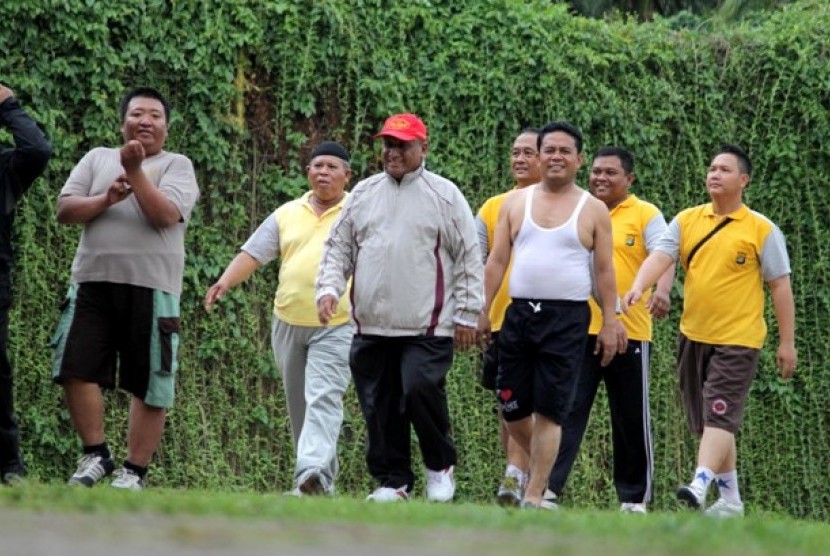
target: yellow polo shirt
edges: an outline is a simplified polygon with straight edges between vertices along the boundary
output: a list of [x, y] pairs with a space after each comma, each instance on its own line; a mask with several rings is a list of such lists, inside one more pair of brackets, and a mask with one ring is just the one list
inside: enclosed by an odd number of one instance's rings
[[[509, 278], [512, 267], [512, 255], [502, 282], [492, 302], [489, 314], [491, 325], [491, 330], [495, 332], [499, 331], [502, 327], [507, 307], [511, 304], [511, 299], [508, 292], [509, 286]], [[500, 209], [509, 192], [506, 192], [487, 199], [480, 209], [478, 215], [486, 226], [488, 239], [488, 245], [491, 249], [494, 239], [494, 235]]]
[[[324, 244], [336, 219], [339, 216], [348, 194], [336, 205], [318, 217], [310, 203], [310, 190], [300, 198], [280, 206], [272, 215], [278, 225], [279, 241], [279, 254], [281, 261], [278, 278], [279, 281], [274, 300], [274, 315], [282, 321], [298, 326], [321, 326], [317, 315], [315, 282], [323, 253]], [[337, 309], [330, 321], [330, 325], [338, 325], [346, 323], [349, 319], [349, 301], [345, 293], [338, 303]]]
[[[613, 241], [613, 260], [618, 292], [621, 297], [629, 291], [639, 269], [658, 239], [666, 230], [665, 220], [657, 207], [636, 197], [633, 193], [610, 211]], [[627, 309], [627, 313], [619, 316], [626, 329], [629, 339], [644, 341], [652, 341], [652, 319], [646, 306], [652, 290], [647, 290], [637, 304]], [[589, 300], [591, 312], [590, 334], [598, 334], [602, 325], [602, 317], [600, 308], [592, 296]]]
[[[767, 329], [764, 317], [764, 298], [763, 283], [790, 274], [789, 260], [783, 235], [776, 225], [764, 216], [744, 206], [726, 216], [734, 220], [716, 233], [695, 254], [690, 268], [687, 263], [690, 250], [724, 218], [713, 212], [712, 203], [683, 210], [671, 223], [665, 239], [676, 242], [674, 252], [669, 251], [675, 258], [679, 257], [686, 274], [684, 285], [684, 307], [679, 330], [691, 340], [714, 345], [734, 345], [760, 349], [763, 345]], [[657, 248], [664, 251], [662, 240]]]

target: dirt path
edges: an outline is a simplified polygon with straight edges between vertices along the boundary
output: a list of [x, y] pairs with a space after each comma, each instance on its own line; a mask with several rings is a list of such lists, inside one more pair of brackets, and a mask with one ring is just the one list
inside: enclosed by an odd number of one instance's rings
[[[308, 555], [333, 554], [348, 556], [383, 554], [397, 556], [447, 554], [489, 554], [509, 548], [508, 539], [493, 533], [482, 535], [482, 531], [433, 530], [421, 528], [406, 529], [360, 525], [283, 523], [271, 520], [137, 514], [122, 514], [103, 516], [99, 514], [38, 513], [0, 507], [0, 556], [208, 556], [229, 554], [233, 556], [273, 556], [277, 554]], [[522, 554], [543, 553], [545, 545], [522, 550]]]

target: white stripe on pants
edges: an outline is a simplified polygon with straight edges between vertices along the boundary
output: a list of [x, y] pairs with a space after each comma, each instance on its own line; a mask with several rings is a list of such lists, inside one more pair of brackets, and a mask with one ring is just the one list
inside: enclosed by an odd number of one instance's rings
[[349, 356], [354, 329], [351, 323], [336, 326], [318, 327], [295, 326], [275, 318], [272, 327], [272, 348], [277, 366], [282, 375], [297, 458], [295, 470], [295, 479], [303, 472], [309, 469], [315, 469], [321, 472], [325, 488], [330, 491], [338, 474], [337, 443], [343, 418], [343, 406], [342, 399], [350, 379]]

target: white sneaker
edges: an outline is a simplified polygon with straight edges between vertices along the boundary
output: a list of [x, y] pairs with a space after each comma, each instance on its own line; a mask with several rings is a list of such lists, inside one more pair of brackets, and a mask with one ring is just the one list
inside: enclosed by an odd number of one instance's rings
[[409, 501], [409, 495], [406, 486], [403, 486], [396, 489], [389, 487], [380, 487], [367, 496], [366, 500], [383, 503], [403, 501]]
[[427, 499], [432, 502], [448, 502], [452, 501], [455, 491], [454, 470], [454, 466], [452, 466], [440, 471], [426, 470], [427, 482], [426, 489], [427, 495]]
[[697, 487], [690, 485], [684, 485], [679, 487], [676, 493], [677, 499], [686, 503], [690, 508], [697, 509], [701, 508], [705, 503], [706, 493]]
[[717, 501], [704, 511], [704, 515], [717, 518], [723, 518], [742, 517], [744, 514], [744, 505], [741, 501], [735, 502], [728, 501], [720, 497]]
[[498, 489], [497, 494], [497, 501], [499, 505], [507, 507], [518, 507], [523, 497], [523, 491], [519, 479], [513, 476], [505, 476]]
[[646, 514], [647, 512], [647, 508], [645, 503], [639, 503], [623, 502], [619, 510], [625, 513]]
[[522, 510], [540, 510], [541, 506], [527, 500], [522, 500], [518, 507]]
[[556, 494], [552, 491], [550, 489], [546, 488], [543, 494], [541, 502], [539, 506], [541, 509], [552, 510], [559, 510], [558, 498]]
[[144, 482], [141, 477], [131, 469], [124, 468], [116, 470], [114, 474], [115, 477], [111, 484], [112, 487], [122, 489], [139, 491], [144, 489]]

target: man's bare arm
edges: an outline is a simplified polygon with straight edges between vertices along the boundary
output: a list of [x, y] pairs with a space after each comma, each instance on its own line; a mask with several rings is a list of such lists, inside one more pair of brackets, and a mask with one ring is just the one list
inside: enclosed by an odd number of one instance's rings
[[782, 378], [791, 378], [797, 364], [797, 354], [795, 346], [795, 309], [789, 274], [769, 282], [770, 290], [779, 331], [779, 345], [776, 357], [776, 362]]
[[182, 216], [175, 204], [164, 196], [160, 190], [152, 184], [142, 169], [141, 164], [145, 157], [144, 147], [138, 140], [131, 140], [121, 148], [121, 161], [126, 173], [127, 180], [135, 196], [137, 202], [144, 216], [151, 225], [156, 228], [163, 228], [171, 226], [181, 221]]
[[506, 198], [500, 209], [490, 253], [485, 264], [485, 278], [484, 282], [485, 294], [485, 305], [479, 320], [478, 332], [481, 340], [485, 343], [489, 341], [491, 329], [489, 314], [492, 303], [501, 285], [511, 258], [513, 240], [512, 240], [514, 224], [511, 219], [511, 212], [517, 197], [521, 197], [517, 191]]
[[593, 221], [593, 249], [594, 269], [597, 291], [599, 295], [598, 303], [601, 309], [603, 322], [602, 327], [598, 335], [595, 353], [601, 353], [601, 366], [607, 365], [617, 352], [619, 342], [617, 326], [616, 308], [618, 299], [615, 274], [613, 264], [613, 242], [610, 217], [606, 207], [598, 200], [591, 198], [590, 210]]

